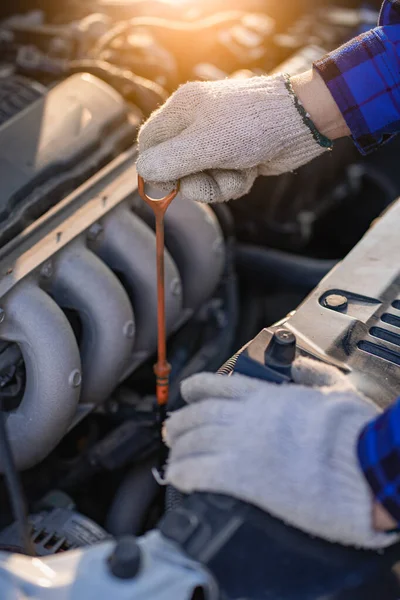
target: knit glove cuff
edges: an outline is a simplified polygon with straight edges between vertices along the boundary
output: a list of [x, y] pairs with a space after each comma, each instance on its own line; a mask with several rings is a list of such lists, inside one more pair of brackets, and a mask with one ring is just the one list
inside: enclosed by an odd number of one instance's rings
[[[260, 175], [268, 176], [281, 174], [295, 169], [309, 162], [324, 152], [332, 149], [333, 142], [319, 132], [309, 115], [295, 93], [291, 83], [290, 78], [287, 74], [280, 74], [274, 77], [276, 88], [277, 102], [280, 107], [276, 109], [276, 115], [280, 128], [280, 144], [276, 146], [276, 153], [272, 160], [259, 165], [258, 171]], [[292, 119], [287, 119], [287, 115], [291, 110], [293, 105], [295, 109]]]

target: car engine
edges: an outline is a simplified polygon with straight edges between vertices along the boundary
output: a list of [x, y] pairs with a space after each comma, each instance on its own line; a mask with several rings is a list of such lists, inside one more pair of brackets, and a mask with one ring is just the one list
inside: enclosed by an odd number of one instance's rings
[[[138, 195], [135, 165], [137, 132], [143, 120], [184, 81], [247, 77], [284, 71], [293, 74], [306, 70], [316, 58], [376, 24], [380, 2], [291, 0], [283, 4], [267, 0], [208, 1], [136, 0], [61, 0], [19, 0], [0, 9], [0, 373], [1, 401], [15, 464], [20, 473], [29, 509], [33, 543], [38, 556], [58, 553], [122, 534], [143, 534], [156, 524], [174, 498], [153, 477], [163, 451], [155, 416], [153, 366], [157, 345], [156, 246], [154, 216]], [[228, 205], [208, 206], [190, 203], [178, 196], [166, 213], [165, 287], [169, 361], [172, 367], [169, 411], [181, 407], [180, 382], [192, 373], [217, 370], [262, 329], [262, 345], [274, 324], [283, 322], [299, 336], [302, 351], [342, 367], [352, 365], [360, 387], [385, 383], [382, 399], [375, 393], [377, 403], [386, 404], [392, 397], [398, 382], [400, 325], [396, 267], [386, 307], [380, 302], [379, 269], [385, 287], [389, 267], [383, 254], [375, 272], [376, 290], [351, 288], [351, 279], [364, 259], [337, 266], [395, 200], [400, 192], [400, 176], [396, 160], [397, 140], [365, 159], [357, 154], [350, 140], [341, 140], [332, 151], [296, 172], [272, 178], [259, 178], [248, 196]], [[21, 540], [8, 501], [6, 482], [0, 479], [0, 549], [22, 553]], [[343, 306], [358, 323], [350, 327]], [[400, 223], [397, 204], [392, 221]], [[0, 471], [4, 474], [4, 457], [0, 454]], [[322, 309], [331, 309], [329, 323]], [[254, 355], [261, 360], [256, 341]]]

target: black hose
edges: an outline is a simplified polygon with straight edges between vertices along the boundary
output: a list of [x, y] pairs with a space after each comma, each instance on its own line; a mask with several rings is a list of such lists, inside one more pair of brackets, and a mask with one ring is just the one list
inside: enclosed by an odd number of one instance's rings
[[20, 535], [22, 547], [26, 554], [31, 556], [35, 556], [35, 549], [31, 537], [31, 533], [27, 509], [22, 486], [14, 461], [6, 427], [5, 414], [3, 410], [3, 401], [0, 395], [0, 454], [2, 458], [3, 469], [13, 515]]
[[143, 532], [146, 517], [150, 507], [155, 499], [161, 488], [153, 476], [152, 469], [159, 467], [159, 455], [157, 453], [133, 468], [127, 475], [118, 489], [116, 493], [106, 519], [106, 529], [113, 535], [117, 536], [125, 534], [132, 534], [137, 535]]
[[223, 203], [215, 203], [211, 207], [217, 218], [225, 239], [230, 238], [232, 241], [235, 237], [235, 224], [233, 216], [231, 211], [227, 204]]
[[148, 115], [159, 106], [164, 103], [168, 96], [164, 88], [152, 81], [137, 75], [127, 69], [123, 69], [105, 61], [90, 59], [69, 61], [66, 71], [69, 74], [87, 72], [105, 81], [117, 91], [129, 102], [136, 105], [146, 115]]
[[270, 279], [283, 283], [289, 284], [298, 288], [306, 290], [312, 290], [331, 269], [337, 264], [338, 260], [330, 260], [313, 258], [291, 254], [283, 251], [263, 247], [244, 244], [238, 244], [236, 247], [236, 262], [238, 270], [246, 277], [257, 278], [259, 284], [270, 284]]

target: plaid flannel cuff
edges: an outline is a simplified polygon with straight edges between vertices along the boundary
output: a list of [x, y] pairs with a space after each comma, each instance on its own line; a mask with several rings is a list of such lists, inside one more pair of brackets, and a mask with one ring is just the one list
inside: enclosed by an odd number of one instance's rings
[[381, 503], [400, 525], [400, 398], [394, 405], [366, 426], [359, 437], [357, 450], [359, 462], [371, 489], [377, 501]]
[[386, 27], [379, 27], [359, 36], [315, 63], [315, 67], [324, 80], [347, 123], [357, 147], [362, 154], [368, 154], [393, 137], [400, 129], [400, 71], [399, 64], [400, 24]]

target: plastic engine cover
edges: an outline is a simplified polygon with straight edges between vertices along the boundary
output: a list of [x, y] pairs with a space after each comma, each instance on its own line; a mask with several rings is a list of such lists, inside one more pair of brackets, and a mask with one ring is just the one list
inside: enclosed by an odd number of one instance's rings
[[128, 118], [125, 102], [109, 85], [90, 75], [85, 73], [74, 75], [57, 85], [46, 94], [0, 126], [0, 176], [2, 183], [0, 195], [0, 246], [8, 241], [57, 202], [134, 141], [137, 122]]

